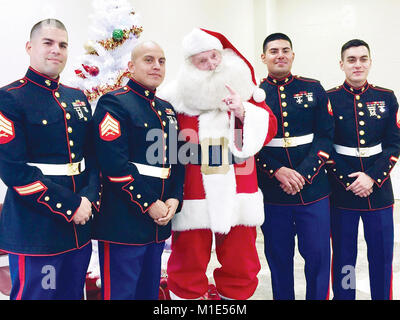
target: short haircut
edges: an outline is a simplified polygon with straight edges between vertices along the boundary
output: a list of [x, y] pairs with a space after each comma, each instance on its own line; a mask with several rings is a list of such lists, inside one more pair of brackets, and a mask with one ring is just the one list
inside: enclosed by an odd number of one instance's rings
[[57, 28], [63, 30], [67, 32], [67, 30], [64, 24], [60, 21], [56, 19], [45, 19], [41, 21], [40, 21], [33, 26], [30, 33], [30, 39], [31, 41], [33, 37], [36, 32], [40, 30], [43, 26], [49, 26]]
[[344, 52], [348, 49], [352, 47], [356, 47], [365, 46], [368, 50], [369, 56], [371, 55], [370, 52], [370, 48], [368, 44], [364, 41], [359, 39], [354, 39], [350, 40], [343, 45], [341, 49], [341, 57], [342, 61], [344, 57]]
[[265, 54], [267, 47], [268, 43], [277, 40], [285, 40], [289, 42], [290, 44], [290, 48], [293, 49], [292, 42], [289, 37], [285, 34], [281, 33], [275, 33], [271, 34], [264, 40], [263, 45], [263, 51]]

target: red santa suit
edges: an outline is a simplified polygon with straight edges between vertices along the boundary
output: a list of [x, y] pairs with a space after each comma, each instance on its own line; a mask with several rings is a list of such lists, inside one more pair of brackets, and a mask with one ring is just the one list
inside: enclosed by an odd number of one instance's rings
[[[257, 275], [260, 269], [260, 264], [255, 245], [256, 235], [256, 226], [260, 226], [264, 220], [263, 196], [258, 187], [254, 155], [276, 135], [276, 119], [269, 108], [265, 105], [265, 93], [256, 86], [253, 69], [250, 64], [229, 42], [222, 34], [202, 29], [196, 29], [183, 40], [185, 56], [189, 57], [197, 53], [214, 49], [221, 50], [232, 50], [246, 66], [248, 73], [248, 90], [244, 92], [240, 82], [233, 88], [241, 93], [245, 114], [243, 124], [223, 108], [203, 107], [196, 108], [186, 105], [185, 93], [179, 85], [170, 85], [162, 94], [174, 107], [177, 113], [181, 134], [189, 143], [201, 145], [201, 164], [188, 163], [185, 167], [184, 201], [181, 211], [174, 216], [172, 223], [172, 251], [168, 264], [168, 285], [172, 298], [195, 299], [202, 297], [207, 292], [208, 282], [206, 271], [210, 258], [213, 232], [215, 234], [216, 254], [222, 266], [214, 271], [214, 278], [218, 292], [223, 297], [231, 299], [247, 299], [253, 294], [258, 284]], [[223, 166], [213, 167], [208, 164], [208, 146], [221, 144]], [[247, 159], [243, 162], [230, 164], [226, 160], [228, 150], [236, 157]]]

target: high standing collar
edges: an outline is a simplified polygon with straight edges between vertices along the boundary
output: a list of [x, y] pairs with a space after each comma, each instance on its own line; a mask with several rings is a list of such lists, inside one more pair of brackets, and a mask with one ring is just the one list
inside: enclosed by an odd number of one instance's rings
[[128, 87], [135, 92], [143, 97], [148, 100], [154, 100], [156, 92], [150, 89], [149, 89], [136, 81], [132, 79], [131, 78], [127, 84]]
[[267, 78], [270, 83], [277, 85], [283, 85], [288, 83], [293, 79], [293, 75], [290, 73], [284, 78], [279, 80], [275, 78], [270, 75], [268, 75], [268, 78]]
[[57, 89], [59, 85], [59, 81], [60, 77], [56, 78], [58, 79], [53, 79], [37, 71], [31, 67], [30, 66], [25, 76], [25, 78], [29, 80], [35, 84], [49, 90], [55, 90]]
[[369, 87], [369, 85], [367, 81], [364, 83], [364, 85], [358, 88], [351, 86], [346, 80], [343, 85], [345, 89], [349, 92], [353, 94], [361, 94], [365, 92]]

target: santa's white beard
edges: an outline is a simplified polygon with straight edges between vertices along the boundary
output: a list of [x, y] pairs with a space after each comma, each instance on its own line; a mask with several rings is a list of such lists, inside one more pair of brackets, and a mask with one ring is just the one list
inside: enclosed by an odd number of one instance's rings
[[179, 102], [188, 109], [194, 114], [200, 114], [201, 112], [220, 109], [218, 110], [227, 111], [227, 106], [222, 100], [229, 96], [229, 92], [226, 88], [225, 84], [231, 86], [239, 95], [243, 101], [247, 101], [252, 95], [254, 89], [254, 85], [248, 65], [230, 49], [225, 49], [222, 53], [222, 60], [219, 66], [214, 71], [205, 71], [197, 69], [189, 60], [185, 61], [180, 71], [177, 81], [177, 85], [179, 97], [177, 97]]

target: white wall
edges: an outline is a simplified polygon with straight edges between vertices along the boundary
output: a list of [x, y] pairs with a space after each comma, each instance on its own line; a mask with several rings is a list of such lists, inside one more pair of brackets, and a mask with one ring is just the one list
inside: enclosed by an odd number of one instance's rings
[[[181, 43], [183, 36], [195, 27], [202, 27], [222, 33], [253, 63], [258, 80], [266, 76], [266, 69], [260, 60], [262, 43], [267, 34], [274, 32], [283, 32], [288, 34], [292, 39], [296, 56], [293, 73], [313, 78], [319, 79], [327, 90], [343, 81], [343, 75], [338, 66], [341, 44], [352, 38], [361, 38], [369, 43], [372, 51], [373, 65], [370, 75], [370, 82], [393, 89], [400, 100], [400, 84], [397, 80], [397, 74], [400, 70], [400, 45], [398, 41], [400, 1], [394, 0], [338, 0], [334, 1], [314, 0], [146, 0], [130, 0], [137, 13], [141, 15], [141, 23], [144, 29], [141, 38], [155, 40], [163, 47], [167, 58], [167, 74], [165, 82], [171, 81], [178, 69], [181, 62]], [[83, 46], [87, 40], [89, 17], [92, 11], [91, 1], [87, 0], [22, 0], [16, 1], [0, 0], [0, 39], [2, 46], [0, 65], [0, 87], [24, 75], [29, 61], [24, 49], [32, 24], [49, 16], [58, 18], [65, 23], [69, 32], [70, 58], [62, 78], [71, 77], [76, 66], [75, 58], [84, 53]], [[396, 194], [400, 199], [400, 168], [396, 168], [394, 174]]]

